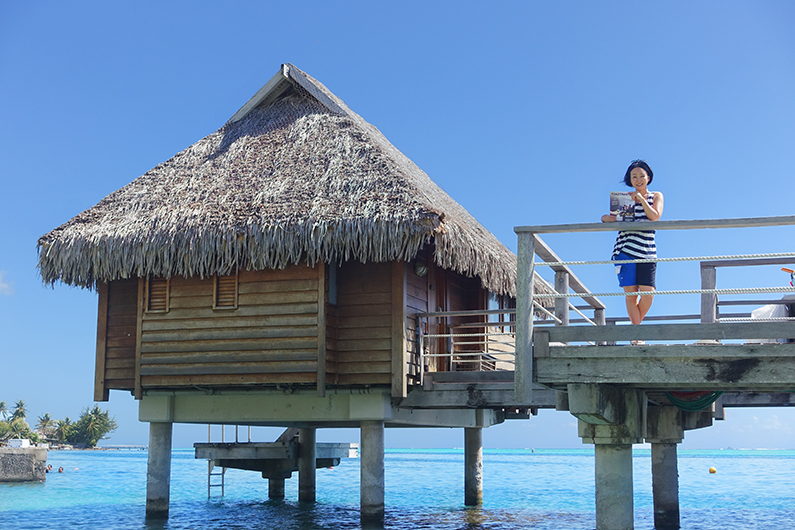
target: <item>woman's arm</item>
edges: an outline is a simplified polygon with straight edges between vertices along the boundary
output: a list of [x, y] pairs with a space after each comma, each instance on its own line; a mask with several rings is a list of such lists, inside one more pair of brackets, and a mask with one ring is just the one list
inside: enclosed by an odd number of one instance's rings
[[636, 192], [632, 198], [642, 205], [648, 219], [652, 221], [659, 221], [662, 215], [664, 202], [663, 194], [660, 192], [654, 192], [654, 195], [652, 205], [650, 206], [647, 201]]
[[601, 221], [604, 222], [616, 222], [616, 215], [610, 214], [606, 214], [601, 217]]

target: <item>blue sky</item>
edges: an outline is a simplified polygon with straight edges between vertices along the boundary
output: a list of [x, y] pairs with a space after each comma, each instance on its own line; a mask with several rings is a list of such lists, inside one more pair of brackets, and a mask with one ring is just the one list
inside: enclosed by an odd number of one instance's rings
[[[791, 215], [795, 188], [790, 166], [795, 136], [795, 4], [786, 1], [558, 2], [302, 2], [300, 10], [285, 2], [0, 2], [0, 249], [0, 401], [26, 400], [32, 417], [48, 412], [60, 419], [92, 404], [97, 301], [95, 293], [61, 285], [44, 288], [36, 271], [36, 239], [222, 125], [287, 61], [319, 80], [374, 126], [511, 249], [517, 248], [513, 226], [598, 221], [630, 160], [645, 157], [656, 172], [652, 189], [665, 193], [664, 220]], [[683, 447], [795, 447], [795, 410], [730, 409], [727, 420], [710, 429], [688, 433]], [[792, 228], [782, 229], [660, 233], [660, 255], [673, 256], [792, 251]], [[543, 410], [538, 417], [489, 429], [483, 436], [488, 447], [580, 447], [573, 416]], [[607, 259], [614, 235], [608, 233], [545, 238], [564, 259]], [[110, 443], [147, 443], [147, 431], [130, 396], [114, 391], [107, 406], [121, 424]], [[463, 433], [449, 429], [434, 431], [388, 431], [387, 446], [462, 446]], [[783, 286], [787, 279], [776, 267], [719, 272], [719, 287]], [[697, 264], [661, 266], [657, 277], [660, 289], [699, 288]], [[574, 270], [594, 292], [617, 290], [610, 268], [589, 267]], [[657, 299], [651, 314], [697, 313], [698, 298]], [[205, 428], [177, 426], [174, 445], [186, 447], [206, 436]], [[321, 432], [320, 439], [356, 439], [356, 432]], [[622, 300], [608, 299], [608, 316], [623, 316]]]

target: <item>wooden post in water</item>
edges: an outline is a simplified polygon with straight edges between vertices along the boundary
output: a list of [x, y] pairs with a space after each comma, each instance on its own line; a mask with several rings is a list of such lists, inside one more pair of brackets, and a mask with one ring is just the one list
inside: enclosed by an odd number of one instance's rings
[[149, 440], [147, 478], [146, 518], [167, 518], [169, 510], [170, 480], [170, 473], [172, 442], [172, 422], [149, 422]]
[[482, 441], [482, 427], [464, 428], [465, 471], [464, 474], [465, 506], [478, 506], [482, 504], [483, 500], [483, 464]]
[[316, 496], [316, 428], [301, 428], [299, 431], [298, 469], [299, 473], [299, 502], [303, 502], [310, 503], [315, 502]]
[[361, 422], [360, 447], [360, 464], [361, 468], [360, 489], [361, 517], [363, 526], [379, 526], [383, 524], [385, 507], [384, 500], [385, 483], [384, 478], [384, 420], [369, 420]]

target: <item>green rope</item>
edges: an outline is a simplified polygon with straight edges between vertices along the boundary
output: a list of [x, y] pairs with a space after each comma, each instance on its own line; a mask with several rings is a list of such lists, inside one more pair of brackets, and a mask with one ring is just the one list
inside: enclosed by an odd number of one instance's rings
[[693, 400], [683, 400], [675, 397], [669, 392], [665, 392], [667, 399], [675, 406], [681, 410], [691, 412], [695, 412], [700, 411], [706, 408], [716, 401], [725, 392], [721, 391], [715, 391], [717, 392], [712, 392], [697, 399]]

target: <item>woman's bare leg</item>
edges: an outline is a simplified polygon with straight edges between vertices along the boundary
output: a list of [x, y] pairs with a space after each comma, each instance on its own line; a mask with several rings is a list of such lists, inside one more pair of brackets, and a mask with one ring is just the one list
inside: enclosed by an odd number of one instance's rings
[[[648, 295], [646, 296], [639, 296], [638, 309], [640, 321], [644, 319], [650, 308], [652, 304], [654, 296], [652, 295]], [[640, 285], [637, 290], [646, 292], [655, 290], [655, 288], [650, 286]]]
[[[636, 325], [641, 323], [643, 317], [640, 314], [638, 298], [644, 298], [646, 297], [634, 296], [625, 296], [628, 316], [632, 324]], [[624, 286], [623, 288], [625, 292], [637, 292], [639, 286], [635, 285], [636, 286]]]

